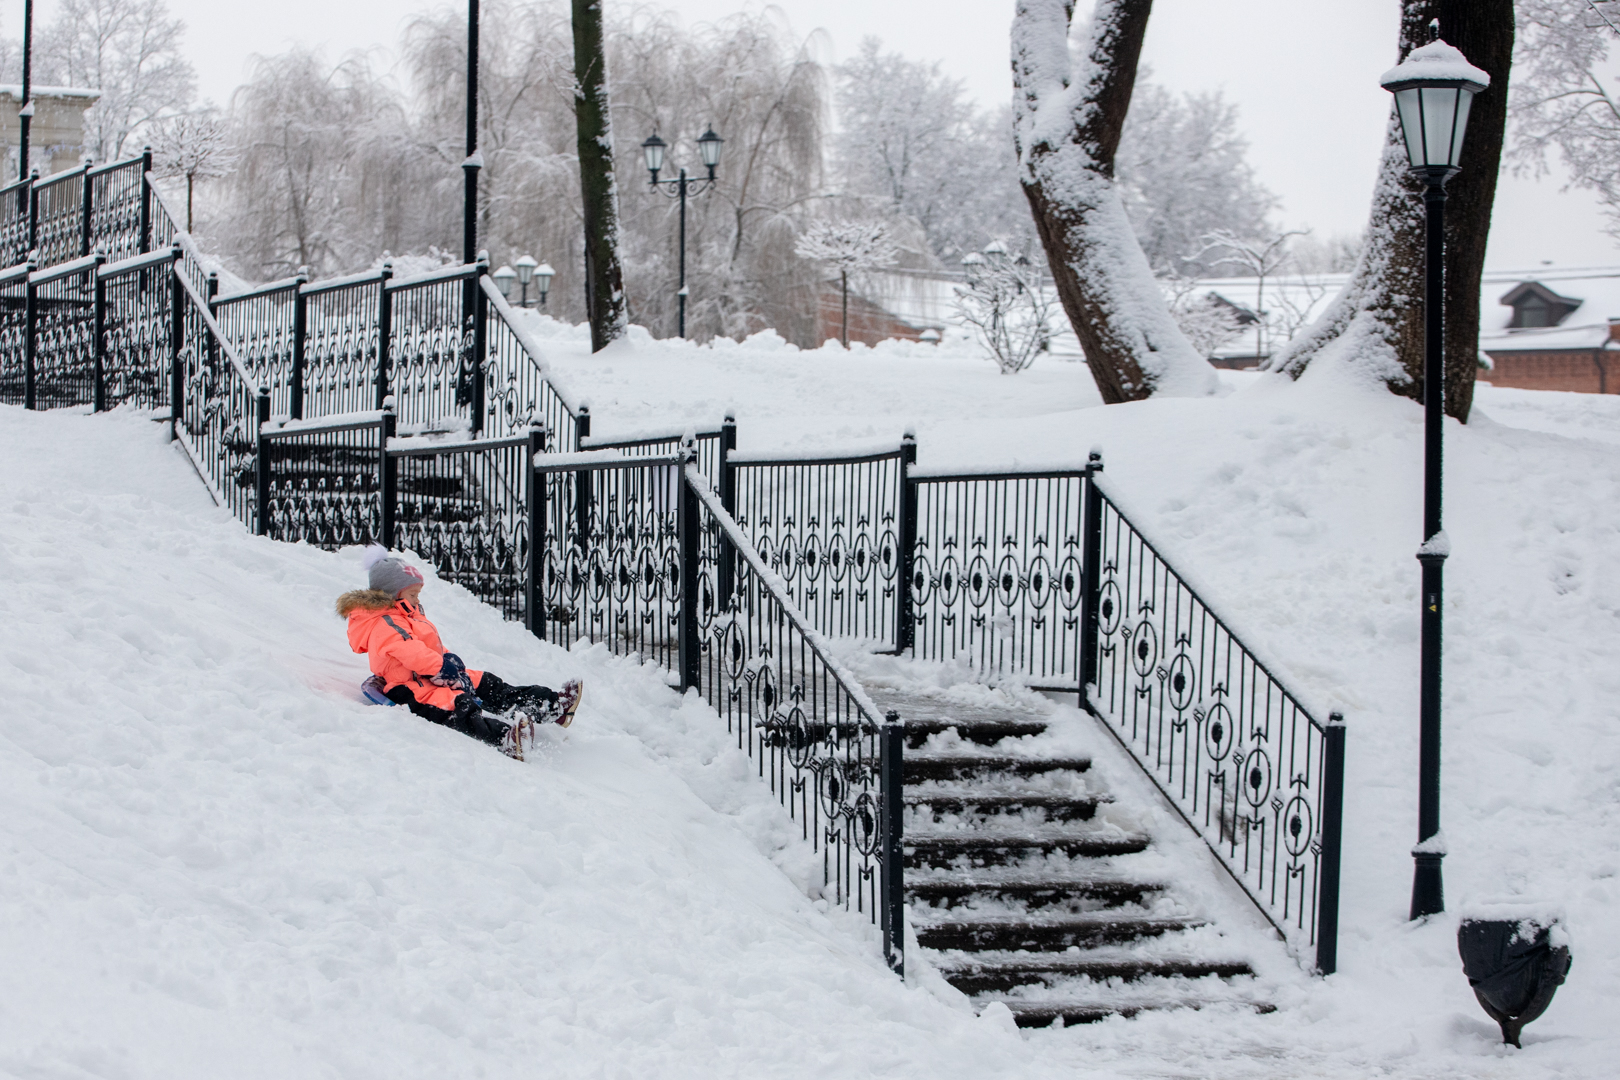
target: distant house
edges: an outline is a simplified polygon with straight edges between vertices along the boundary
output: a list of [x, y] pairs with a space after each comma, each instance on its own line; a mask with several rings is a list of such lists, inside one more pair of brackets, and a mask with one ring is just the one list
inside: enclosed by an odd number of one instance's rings
[[[100, 97], [100, 90], [63, 87], [31, 86], [35, 110], [30, 126], [30, 163], [45, 176], [80, 166], [85, 155], [84, 114]], [[21, 86], [0, 84], [0, 140], [7, 149], [5, 173], [0, 182], [9, 183], [18, 178], [18, 155], [20, 139]]]
[[1482, 300], [1480, 348], [1494, 365], [1478, 378], [1495, 386], [1594, 393], [1620, 393], [1620, 270], [1576, 271], [1549, 271], [1537, 280], [1519, 279], [1503, 292], [1498, 275], [1487, 275]]

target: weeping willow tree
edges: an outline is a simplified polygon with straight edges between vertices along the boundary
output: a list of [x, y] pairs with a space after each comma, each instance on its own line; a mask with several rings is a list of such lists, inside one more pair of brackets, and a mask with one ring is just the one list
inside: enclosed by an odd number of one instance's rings
[[[821, 192], [826, 89], [815, 38], [796, 41], [770, 16], [748, 14], [687, 28], [672, 16], [638, 9], [618, 15], [609, 7], [606, 40], [617, 156], [622, 263], [630, 318], [663, 336], [675, 333], [678, 267], [676, 203], [647, 185], [638, 144], [655, 130], [671, 145], [664, 178], [683, 164], [700, 176], [695, 140], [710, 124], [726, 140], [716, 188], [688, 202], [688, 335], [699, 339], [776, 328], [791, 340], [810, 344], [818, 268], [793, 254], [795, 241]], [[383, 79], [356, 57], [330, 66], [308, 51], [267, 58], [233, 100], [232, 117], [244, 155], [238, 174], [210, 189], [200, 229], [242, 275], [263, 280], [303, 263], [328, 276], [372, 264], [382, 251], [428, 255], [459, 250], [465, 107], [465, 21], [453, 11], [415, 18], [406, 27], [402, 53], [408, 90]], [[577, 155], [570, 8], [564, 2], [520, 3], [485, 0], [480, 37], [480, 237], [497, 267], [527, 253], [557, 269], [547, 310], [570, 322], [585, 320], [583, 228]]]

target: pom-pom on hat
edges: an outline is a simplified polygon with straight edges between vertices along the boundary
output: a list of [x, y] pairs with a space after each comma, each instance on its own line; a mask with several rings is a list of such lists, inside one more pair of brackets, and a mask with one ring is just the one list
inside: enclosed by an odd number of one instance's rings
[[396, 597], [407, 588], [425, 583], [421, 572], [379, 545], [374, 544], [367, 549], [362, 558], [362, 564], [369, 572], [369, 588]]

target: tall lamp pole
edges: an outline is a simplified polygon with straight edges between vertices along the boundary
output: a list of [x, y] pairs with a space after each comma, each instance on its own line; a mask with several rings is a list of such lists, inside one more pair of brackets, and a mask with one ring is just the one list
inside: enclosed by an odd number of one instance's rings
[[1443, 565], [1451, 547], [1442, 527], [1442, 468], [1444, 401], [1444, 224], [1445, 184], [1460, 171], [1457, 167], [1473, 96], [1489, 85], [1489, 75], [1469, 63], [1460, 51], [1437, 38], [1410, 53], [1402, 63], [1384, 74], [1380, 84], [1393, 93], [1411, 168], [1425, 184], [1426, 232], [1425, 341], [1423, 400], [1425, 413], [1424, 540], [1416, 555], [1422, 565], [1420, 736], [1419, 843], [1413, 848], [1414, 870], [1410, 918], [1415, 919], [1445, 910], [1441, 865], [1445, 852], [1440, 826], [1441, 704]]
[[471, 264], [477, 260], [477, 200], [478, 174], [483, 162], [477, 146], [478, 120], [477, 86], [478, 68], [479, 0], [468, 0], [467, 108], [466, 131], [466, 158], [463, 163], [464, 175], [464, 227], [463, 262]]
[[20, 111], [19, 180], [27, 180], [30, 175], [29, 160], [31, 119], [34, 111], [31, 96], [31, 48], [33, 0], [25, 0], [24, 9], [21, 102]]
[[717, 184], [716, 172], [723, 141], [710, 127], [697, 141], [702, 161], [707, 170], [707, 178], [690, 181], [683, 166], [679, 171], [677, 179], [660, 181], [658, 175], [662, 168], [667, 144], [655, 133], [642, 143], [646, 164], [651, 176], [651, 187], [679, 200], [679, 285], [677, 294], [678, 308], [678, 337], [686, 338], [686, 309], [688, 293], [686, 285], [686, 206], [689, 193], [694, 197], [707, 191]]

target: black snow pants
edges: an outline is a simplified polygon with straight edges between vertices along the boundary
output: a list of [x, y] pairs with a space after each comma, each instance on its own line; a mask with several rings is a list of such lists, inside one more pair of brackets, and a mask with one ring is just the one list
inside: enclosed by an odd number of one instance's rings
[[484, 671], [476, 689], [476, 696], [463, 693], [457, 696], [454, 711], [448, 711], [417, 701], [407, 685], [401, 684], [388, 691], [387, 696], [398, 704], [405, 705], [416, 715], [494, 745], [500, 745], [509, 727], [506, 723], [483, 713], [483, 708], [504, 712], [520, 705], [549, 705], [557, 699], [555, 691], [540, 685], [512, 686], [490, 672]]

